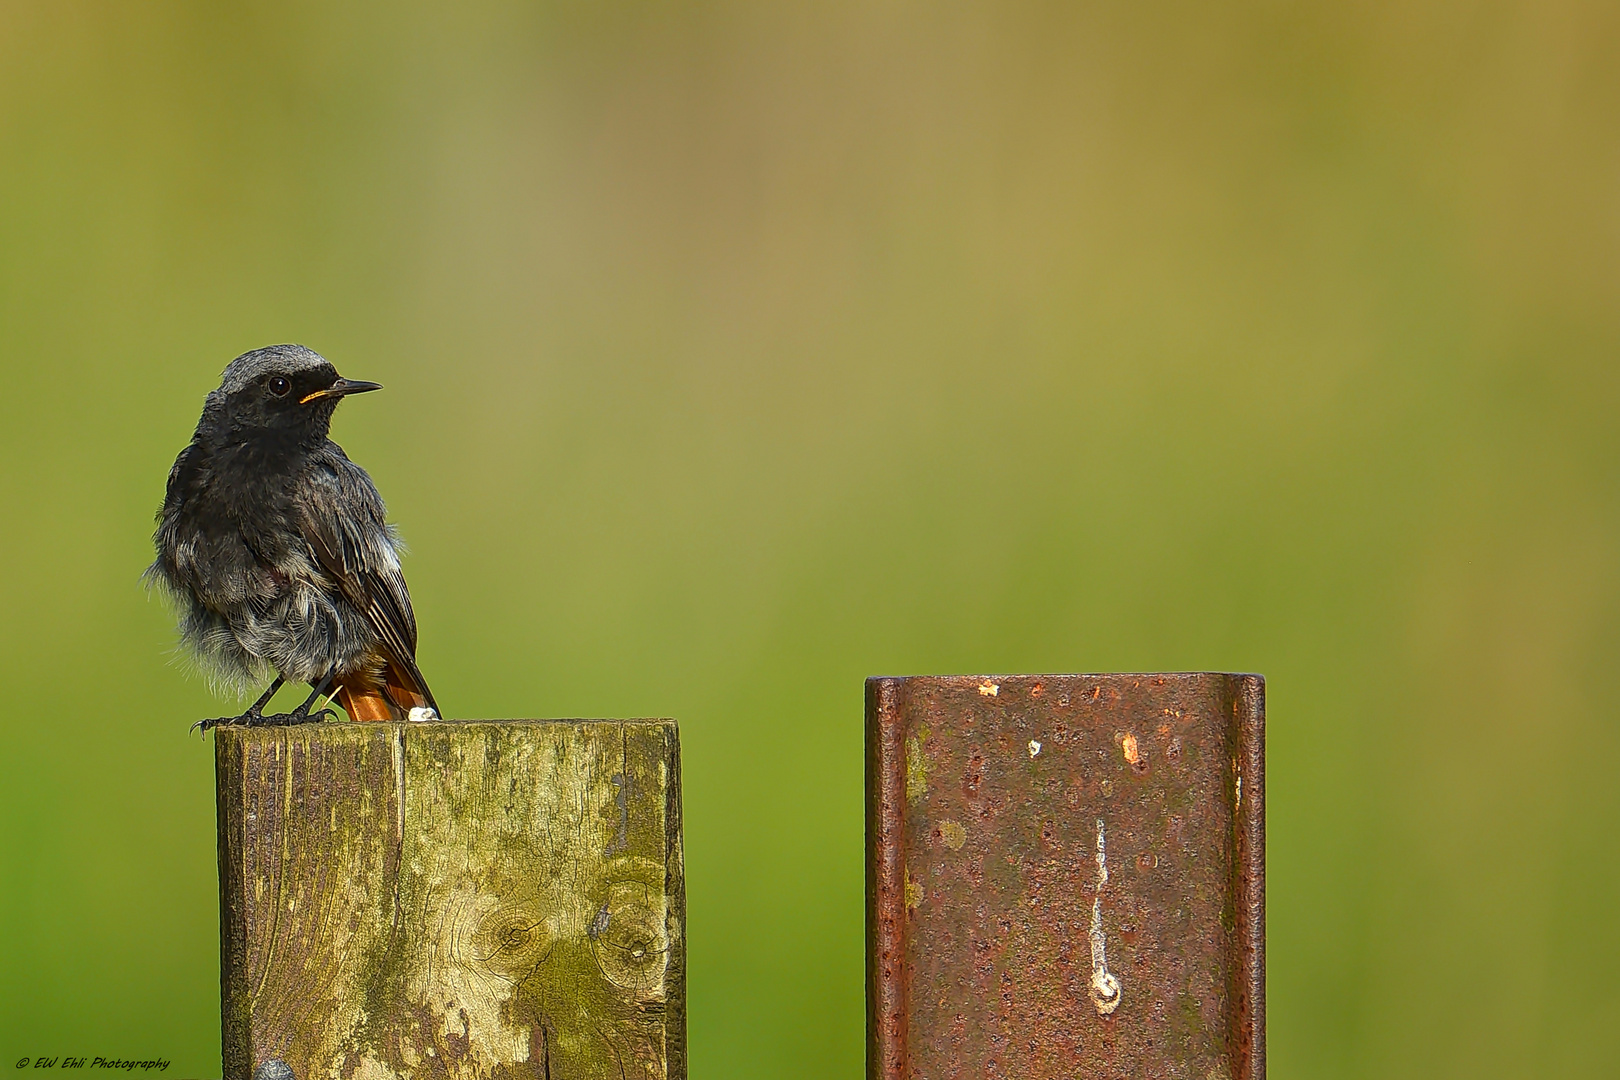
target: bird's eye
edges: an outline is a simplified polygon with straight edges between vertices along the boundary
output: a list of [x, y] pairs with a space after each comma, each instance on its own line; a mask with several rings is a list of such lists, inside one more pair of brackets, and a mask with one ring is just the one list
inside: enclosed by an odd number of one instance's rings
[[287, 378], [279, 375], [269, 377], [267, 387], [271, 394], [278, 397], [285, 397], [289, 392], [292, 386]]

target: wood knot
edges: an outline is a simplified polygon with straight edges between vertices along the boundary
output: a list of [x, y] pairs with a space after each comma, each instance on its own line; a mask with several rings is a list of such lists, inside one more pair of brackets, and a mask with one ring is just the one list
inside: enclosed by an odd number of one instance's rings
[[669, 944], [667, 929], [667, 913], [661, 897], [645, 883], [634, 881], [617, 881], [609, 886], [606, 900], [589, 927], [587, 937], [598, 966], [608, 981], [623, 989], [644, 993], [661, 989], [668, 962]]

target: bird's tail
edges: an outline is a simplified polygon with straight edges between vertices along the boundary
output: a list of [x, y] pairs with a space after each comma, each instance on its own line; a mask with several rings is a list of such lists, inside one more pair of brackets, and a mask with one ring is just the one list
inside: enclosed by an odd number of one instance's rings
[[355, 679], [338, 683], [334, 696], [352, 721], [401, 721], [409, 719], [414, 709], [431, 709], [437, 719], [437, 706], [418, 673], [402, 673], [391, 663], [386, 663], [381, 674], [381, 685], [375, 685], [372, 680]]

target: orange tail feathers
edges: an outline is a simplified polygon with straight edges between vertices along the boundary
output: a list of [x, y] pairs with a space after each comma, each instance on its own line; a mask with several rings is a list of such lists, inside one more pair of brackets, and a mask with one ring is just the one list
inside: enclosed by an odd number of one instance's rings
[[334, 697], [351, 719], [355, 721], [391, 721], [403, 719], [378, 689], [357, 688], [346, 684], [338, 687]]
[[428, 706], [427, 698], [407, 687], [391, 665], [385, 665], [381, 685], [376, 685], [374, 680], [357, 673], [350, 681], [339, 681], [333, 696], [352, 720], [364, 722], [407, 720], [412, 708]]

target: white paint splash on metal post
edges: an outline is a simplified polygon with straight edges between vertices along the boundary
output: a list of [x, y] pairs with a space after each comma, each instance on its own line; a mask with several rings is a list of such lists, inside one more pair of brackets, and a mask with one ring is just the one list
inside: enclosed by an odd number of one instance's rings
[[1104, 822], [1098, 818], [1097, 827], [1096, 861], [1098, 877], [1089, 933], [1093, 968], [1090, 986], [1091, 997], [1100, 1015], [1108, 1015], [1116, 1009], [1121, 999], [1121, 986], [1118, 978], [1108, 971], [1105, 952], [1105, 937], [1102, 925], [1101, 910], [1102, 891], [1108, 880], [1105, 845]]

